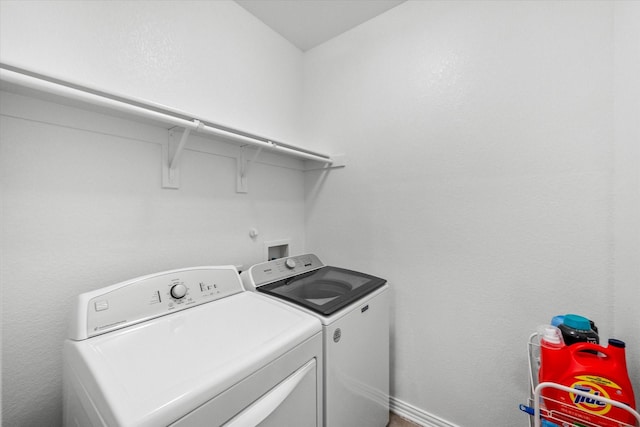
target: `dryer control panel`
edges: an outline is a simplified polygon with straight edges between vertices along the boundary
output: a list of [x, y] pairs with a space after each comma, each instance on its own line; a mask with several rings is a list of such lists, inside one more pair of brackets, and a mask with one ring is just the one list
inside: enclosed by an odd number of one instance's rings
[[158, 317], [206, 303], [244, 291], [237, 271], [234, 266], [216, 266], [214, 267], [198, 267], [167, 271], [137, 278], [78, 296], [70, 330], [70, 339], [81, 340]]

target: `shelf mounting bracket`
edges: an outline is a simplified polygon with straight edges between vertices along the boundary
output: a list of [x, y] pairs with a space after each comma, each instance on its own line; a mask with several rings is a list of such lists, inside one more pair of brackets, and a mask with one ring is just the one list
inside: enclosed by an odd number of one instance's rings
[[248, 193], [248, 174], [251, 164], [255, 163], [262, 151], [263, 147], [258, 147], [253, 157], [250, 161], [246, 160], [246, 155], [245, 150], [246, 146], [242, 146], [240, 154], [237, 158], [236, 193]]
[[[178, 140], [178, 128], [174, 127], [169, 130], [167, 144], [163, 144], [162, 151], [162, 188], [174, 189], [178, 189], [180, 185], [180, 171], [179, 166], [180, 160], [190, 134], [191, 128], [185, 126]], [[194, 126], [198, 129], [203, 125], [200, 121], [194, 119]]]

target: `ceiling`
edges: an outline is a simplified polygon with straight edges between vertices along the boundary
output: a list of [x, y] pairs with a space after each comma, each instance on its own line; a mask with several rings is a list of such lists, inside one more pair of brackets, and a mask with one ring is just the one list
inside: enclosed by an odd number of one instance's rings
[[406, 0], [235, 0], [239, 5], [255, 16], [300, 49], [306, 51], [338, 35], [343, 33], [404, 2]]

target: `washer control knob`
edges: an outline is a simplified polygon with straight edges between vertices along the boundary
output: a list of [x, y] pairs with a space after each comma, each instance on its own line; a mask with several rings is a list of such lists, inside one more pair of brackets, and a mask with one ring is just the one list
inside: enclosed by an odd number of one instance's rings
[[170, 295], [174, 298], [176, 299], [180, 299], [182, 298], [186, 295], [187, 291], [187, 287], [183, 284], [180, 283], [175, 285], [171, 287], [170, 291]]
[[290, 269], [294, 269], [296, 266], [296, 261], [292, 258], [290, 258], [285, 261], [285, 266]]

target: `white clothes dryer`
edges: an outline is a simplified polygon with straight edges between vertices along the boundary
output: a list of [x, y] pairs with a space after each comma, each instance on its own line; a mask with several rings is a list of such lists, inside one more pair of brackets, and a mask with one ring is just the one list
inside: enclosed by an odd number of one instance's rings
[[315, 316], [322, 322], [324, 350], [324, 418], [326, 427], [351, 427], [356, 426], [385, 427], [389, 422], [389, 286], [385, 280], [371, 275], [336, 267], [325, 266], [316, 255], [308, 254], [279, 259], [255, 265], [241, 274], [245, 289], [262, 293]]
[[281, 427], [288, 425], [322, 427], [322, 328], [317, 318], [278, 303], [265, 296], [244, 291], [237, 270], [232, 266], [199, 267], [169, 271], [146, 276], [80, 295], [76, 301], [69, 337], [64, 344], [64, 426], [154, 427], [163, 426], [185, 427], [218, 426], [234, 427], [261, 426]]

